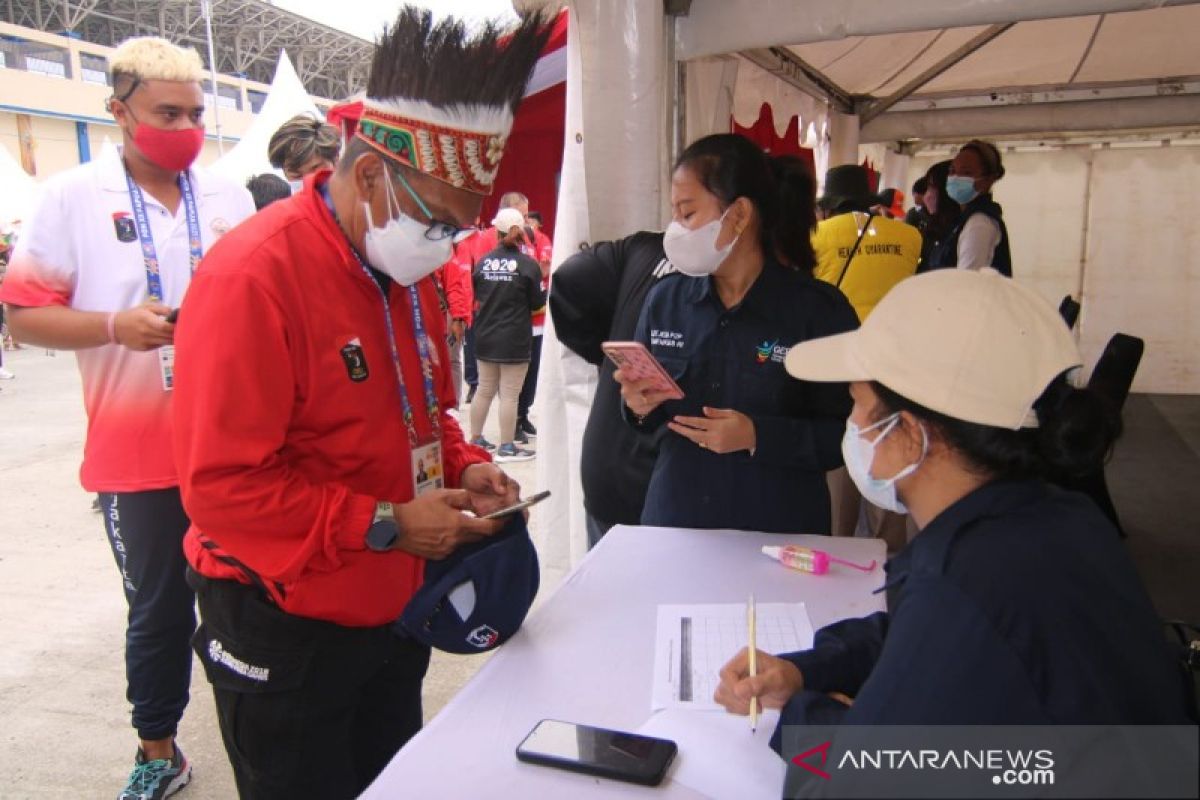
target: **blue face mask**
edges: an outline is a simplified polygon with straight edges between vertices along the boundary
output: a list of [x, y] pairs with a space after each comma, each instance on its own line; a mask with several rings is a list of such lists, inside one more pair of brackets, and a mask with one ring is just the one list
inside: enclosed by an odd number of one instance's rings
[[975, 179], [967, 176], [949, 176], [947, 180], [947, 194], [954, 200], [961, 205], [966, 205], [978, 196], [979, 194], [975, 187]]

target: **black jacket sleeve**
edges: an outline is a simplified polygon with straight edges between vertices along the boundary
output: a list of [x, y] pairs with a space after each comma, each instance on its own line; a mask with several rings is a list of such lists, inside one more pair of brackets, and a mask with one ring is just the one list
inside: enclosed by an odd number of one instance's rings
[[553, 272], [553, 290], [550, 295], [549, 306], [557, 337], [569, 348], [590, 363], [600, 365], [605, 358], [599, 345], [608, 338], [618, 298], [624, 261], [624, 239], [613, 242], [602, 242], [567, 259]]

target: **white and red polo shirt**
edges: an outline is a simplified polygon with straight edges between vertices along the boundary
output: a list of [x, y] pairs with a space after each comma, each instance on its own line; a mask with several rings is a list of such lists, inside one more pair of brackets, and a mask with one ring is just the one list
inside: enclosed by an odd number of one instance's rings
[[[0, 301], [18, 307], [62, 306], [89, 312], [115, 312], [137, 306], [148, 298], [146, 269], [133, 215], [125, 170], [118, 149], [110, 148], [96, 160], [56, 175], [41, 186], [34, 212], [24, 223], [0, 293]], [[83, 487], [90, 492], [131, 492], [178, 486], [171, 436], [171, 392], [163, 390], [158, 352], [135, 352], [116, 344], [76, 351], [89, 425], [80, 477]], [[165, 306], [179, 307], [191, 280], [189, 239], [185, 203], [173, 214], [148, 193], [143, 193], [149, 225], [158, 259]], [[242, 186], [192, 167], [189, 174], [198, 212], [204, 253], [225, 233], [255, 212], [251, 196]]]

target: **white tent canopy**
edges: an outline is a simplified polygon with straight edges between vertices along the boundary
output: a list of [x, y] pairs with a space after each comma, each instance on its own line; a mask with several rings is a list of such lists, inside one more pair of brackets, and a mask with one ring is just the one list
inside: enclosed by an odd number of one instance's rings
[[37, 190], [37, 184], [34, 178], [28, 174], [20, 164], [10, 153], [6, 147], [0, 145], [0, 188], [0, 226], [6, 227], [12, 223], [27, 217], [32, 208]]
[[267, 156], [269, 139], [285, 122], [296, 115], [307, 114], [317, 118], [323, 118], [305, 89], [286, 52], [281, 51], [274, 78], [267, 97], [249, 129], [231, 150], [211, 165], [210, 170], [240, 183], [244, 183], [250, 178], [261, 173], [278, 172], [270, 164]]
[[[817, 151], [817, 168], [861, 158], [860, 141], [888, 142], [908, 154], [936, 141], [960, 143], [971, 136], [1001, 136], [1022, 140], [1005, 146], [1010, 175], [996, 189], [1014, 235], [1015, 274], [1055, 300], [1066, 290], [1083, 299], [1081, 345], [1090, 364], [1109, 334], [1119, 329], [1147, 338], [1147, 354], [1136, 387], [1144, 391], [1200, 391], [1195, 357], [1200, 335], [1189, 322], [1200, 301], [1200, 270], [1187, 200], [1200, 174], [1200, 147], [1161, 147], [1160, 139], [1175, 137], [1181, 145], [1200, 127], [1200, 57], [1189, 34], [1200, 28], [1200, 12], [1194, 0], [851, 0], [672, 0], [664, 4], [624, 0], [572, 0], [566, 155], [559, 204], [555, 262], [586, 244], [660, 226], [666, 215], [665, 190], [671, 158], [683, 142], [727, 127], [730, 115], [748, 125], [766, 99], [781, 130], [797, 114]], [[569, 528], [573, 555], [583, 553], [583, 513], [578, 478], [579, 441], [595, 374], [547, 332], [538, 402], [544, 440], [568, 443], [539, 459], [539, 480], [556, 492], [548, 510], [552, 529]], [[1087, 132], [1139, 132], [1141, 150], [1126, 151], [1123, 144], [1079, 144], [1071, 137]], [[879, 151], [875, 161], [904, 189], [909, 156]], [[1028, 139], [1059, 142], [1051, 149], [1013, 150]]]

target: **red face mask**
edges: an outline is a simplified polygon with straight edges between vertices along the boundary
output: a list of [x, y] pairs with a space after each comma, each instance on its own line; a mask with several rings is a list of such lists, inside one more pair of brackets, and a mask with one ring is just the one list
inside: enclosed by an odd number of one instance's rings
[[200, 127], [181, 129], [161, 129], [137, 122], [133, 138], [134, 144], [145, 157], [161, 168], [172, 171], [181, 171], [187, 169], [198, 156], [204, 141], [204, 129]]

